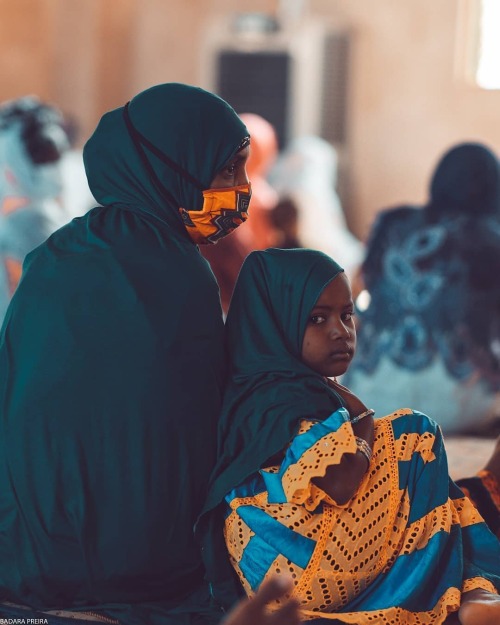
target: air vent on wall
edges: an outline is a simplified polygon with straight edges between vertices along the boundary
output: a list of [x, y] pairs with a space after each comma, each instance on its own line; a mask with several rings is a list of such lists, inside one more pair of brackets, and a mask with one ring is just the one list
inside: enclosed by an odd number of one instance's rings
[[321, 107], [321, 123], [320, 136], [335, 145], [345, 145], [347, 141], [347, 124], [348, 82], [350, 59], [350, 43], [348, 34], [344, 32], [327, 32], [324, 39], [324, 54]]
[[264, 29], [260, 32], [236, 32], [231, 21], [218, 19], [207, 30], [203, 48], [200, 78], [204, 87], [217, 93], [226, 100], [239, 112], [250, 112], [260, 114], [276, 127], [281, 146], [294, 137], [307, 134], [314, 134], [328, 140], [338, 148], [347, 144], [349, 56], [350, 39], [347, 31], [333, 28], [318, 20], [308, 20], [292, 30]]
[[275, 27], [267, 21], [260, 29], [250, 20], [240, 22], [251, 27], [239, 29], [234, 20], [217, 18], [205, 29], [200, 68], [200, 84], [224, 98], [240, 113], [246, 112], [259, 114], [273, 124], [277, 132], [280, 148], [284, 148], [291, 139], [306, 135], [316, 135], [330, 142], [336, 149], [338, 162], [337, 189], [344, 208], [348, 210], [349, 200], [349, 106], [348, 97], [349, 89], [351, 38], [348, 30], [319, 19], [307, 19], [290, 29]]
[[288, 137], [288, 110], [289, 94], [291, 87], [291, 71], [292, 59], [286, 51], [254, 51], [250, 53], [236, 50], [221, 50], [216, 60], [218, 68], [215, 92], [227, 101], [239, 112], [249, 112], [258, 114], [272, 123], [277, 133], [280, 146], [284, 145]]

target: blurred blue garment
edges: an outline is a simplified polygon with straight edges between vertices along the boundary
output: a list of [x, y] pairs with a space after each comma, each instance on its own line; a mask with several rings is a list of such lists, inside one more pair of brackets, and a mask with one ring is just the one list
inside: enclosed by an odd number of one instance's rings
[[362, 269], [365, 291], [357, 302], [359, 320], [357, 353], [344, 382], [381, 416], [404, 404], [413, 406], [434, 418], [446, 432], [464, 432], [484, 429], [499, 415], [500, 367], [500, 191], [500, 172], [498, 158], [483, 145], [467, 143], [453, 147], [440, 161], [431, 181], [429, 202], [424, 206], [403, 206], [384, 211], [378, 216], [368, 242], [367, 253]]
[[25, 256], [71, 218], [59, 199], [63, 189], [61, 158], [68, 151], [69, 143], [64, 128], [63, 116], [57, 109], [41, 102], [35, 97], [28, 96], [4, 103], [0, 108], [0, 324], [3, 319], [8, 305], [20, 278], [22, 265]]
[[61, 197], [65, 212], [69, 219], [83, 215], [93, 208], [99, 205], [91, 193], [86, 176], [83, 160], [83, 152], [79, 149], [72, 148], [65, 153], [61, 159], [62, 181], [63, 185]]

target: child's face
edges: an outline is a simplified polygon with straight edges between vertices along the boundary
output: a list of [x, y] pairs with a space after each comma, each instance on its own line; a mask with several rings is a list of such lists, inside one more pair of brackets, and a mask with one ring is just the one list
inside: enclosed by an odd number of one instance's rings
[[302, 358], [305, 364], [321, 375], [328, 377], [335, 377], [345, 373], [354, 355], [356, 344], [356, 334], [353, 315], [355, 310], [348, 278], [341, 272], [324, 289], [310, 314], [304, 336], [302, 347]]

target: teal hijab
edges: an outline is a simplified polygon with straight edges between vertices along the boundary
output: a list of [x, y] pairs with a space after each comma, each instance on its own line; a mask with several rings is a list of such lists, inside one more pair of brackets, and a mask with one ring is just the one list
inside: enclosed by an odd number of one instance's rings
[[231, 576], [222, 537], [222, 510], [218, 507], [228, 492], [261, 468], [267, 460], [286, 446], [296, 433], [301, 419], [309, 417], [324, 419], [342, 405], [342, 401], [322, 377], [302, 362], [301, 349], [306, 326], [311, 310], [326, 285], [344, 270], [324, 253], [307, 249], [271, 249], [251, 253], [243, 264], [231, 301], [226, 324], [226, 336], [229, 364], [229, 379], [225, 393], [218, 434], [218, 461], [212, 477], [204, 512], [196, 529], [202, 541], [208, 576], [219, 601], [227, 606], [234, 599], [224, 594], [231, 591], [223, 586]]
[[220, 411], [225, 374], [222, 316], [217, 285], [208, 265], [185, 232], [177, 207], [201, 208], [201, 187], [208, 187], [215, 174], [246, 140], [248, 132], [233, 110], [217, 96], [186, 85], [168, 84], [154, 87], [133, 98], [128, 107], [128, 120], [123, 107], [105, 114], [84, 150], [86, 171], [93, 194], [102, 205], [59, 230], [27, 257], [21, 281], [8, 310], [0, 336], [0, 600], [43, 608], [105, 609], [108, 615], [124, 614], [131, 605], [140, 623], [140, 605], [154, 603], [159, 615], [193, 591], [204, 577], [201, 557], [191, 531], [205, 498], [209, 475], [215, 463], [217, 419]]
[[90, 188], [97, 201], [102, 205], [119, 204], [147, 213], [163, 220], [184, 237], [187, 235], [178, 211], [180, 206], [189, 210], [200, 210], [203, 203], [202, 190], [209, 188], [210, 182], [231, 157], [248, 142], [248, 130], [229, 104], [217, 96], [202, 89], [182, 84], [170, 83], [155, 86], [137, 95], [125, 106], [109, 112], [103, 116], [95, 132], [84, 147], [84, 161]]

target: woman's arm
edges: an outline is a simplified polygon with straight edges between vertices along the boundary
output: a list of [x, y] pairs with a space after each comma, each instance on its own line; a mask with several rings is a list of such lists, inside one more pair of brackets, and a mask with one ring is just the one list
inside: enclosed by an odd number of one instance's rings
[[[311, 481], [325, 492], [340, 505], [347, 503], [355, 494], [369, 466], [368, 460], [362, 452], [358, 451], [354, 454], [345, 454], [339, 464], [329, 466], [324, 477], [314, 477]], [[366, 411], [367, 407], [346, 387], [336, 382], [330, 381], [331, 386], [340, 394], [350, 415], [351, 419]], [[368, 416], [352, 425], [355, 436], [365, 440], [371, 449], [373, 447], [374, 433], [374, 425], [373, 416]]]

